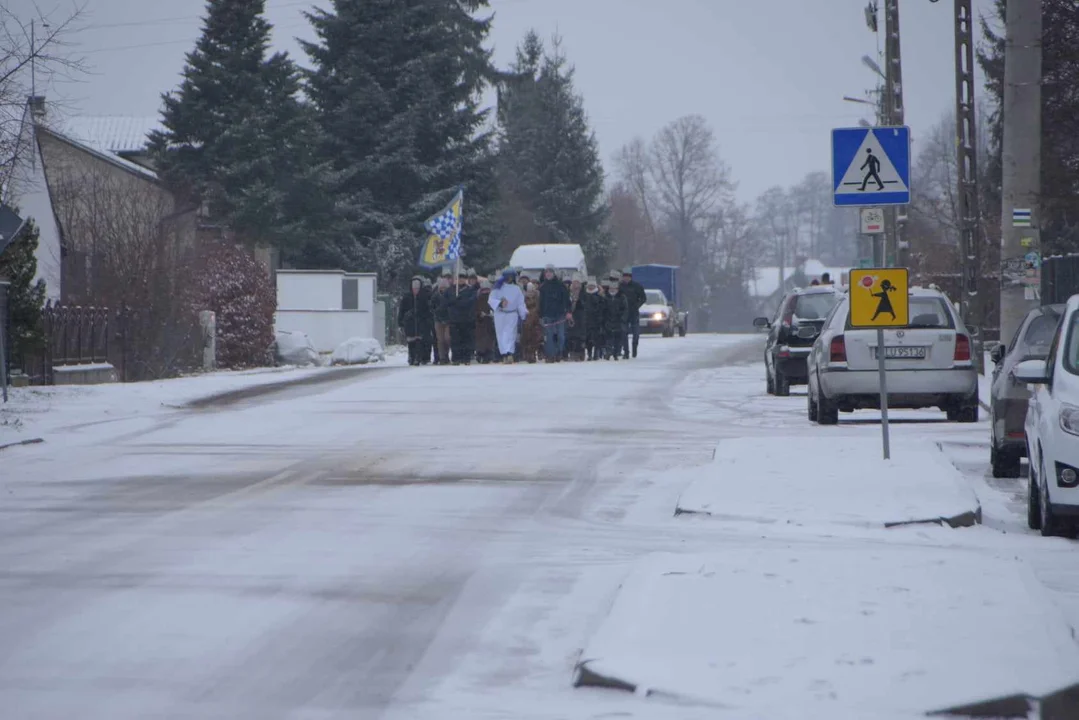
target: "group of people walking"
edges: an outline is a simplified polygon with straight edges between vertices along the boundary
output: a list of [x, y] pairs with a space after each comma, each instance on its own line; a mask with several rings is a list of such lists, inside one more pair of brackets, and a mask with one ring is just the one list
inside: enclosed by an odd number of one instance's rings
[[480, 277], [470, 269], [455, 277], [451, 272], [444, 273], [433, 288], [430, 281], [419, 275], [412, 278], [410, 289], [400, 301], [397, 320], [408, 344], [410, 365], [491, 363], [585, 361], [629, 359], [637, 356], [640, 335], [639, 312], [646, 299], [644, 287], [632, 279], [632, 270], [614, 271], [599, 283], [595, 277], [582, 278], [579, 273], [562, 279], [553, 266], [549, 266], [535, 280], [516, 268], [508, 268], [493, 276]]

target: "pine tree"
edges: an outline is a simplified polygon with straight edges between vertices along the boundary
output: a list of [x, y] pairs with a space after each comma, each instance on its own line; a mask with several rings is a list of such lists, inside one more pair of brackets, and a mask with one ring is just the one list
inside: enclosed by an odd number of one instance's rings
[[535, 232], [521, 239], [534, 242], [581, 243], [591, 267], [604, 267], [613, 250], [613, 242], [608, 223], [609, 212], [604, 193], [604, 173], [595, 136], [589, 125], [582, 98], [574, 88], [574, 67], [569, 66], [556, 38], [552, 52], [547, 52], [536, 32], [529, 32], [519, 47], [512, 75], [502, 85], [499, 104], [499, 170], [504, 192], [509, 194], [512, 201], [530, 214]]
[[460, 186], [465, 187], [463, 248], [471, 265], [490, 263], [495, 232], [489, 205], [494, 194], [491, 132], [485, 128], [488, 112], [479, 107], [481, 92], [493, 73], [489, 51], [483, 47], [492, 21], [473, 16], [487, 6], [487, 0], [426, 0], [404, 3], [397, 0], [332, 0], [332, 11], [316, 10], [308, 14], [318, 41], [302, 43], [314, 67], [308, 75], [308, 91], [318, 110], [324, 157], [332, 159], [337, 172], [334, 193], [351, 211], [354, 235], [363, 247], [365, 262], [380, 273], [380, 281], [392, 287], [408, 279], [424, 236], [422, 222], [448, 202]]
[[46, 285], [44, 279], [34, 280], [37, 270], [36, 253], [39, 241], [39, 231], [32, 219], [18, 236], [0, 255], [0, 278], [10, 282], [8, 290], [8, 319], [11, 357], [16, 360], [41, 347], [44, 341], [42, 322], [42, 312], [46, 297]]
[[340, 261], [340, 253], [316, 247], [323, 237], [332, 235], [337, 217], [332, 211], [332, 200], [321, 187], [326, 168], [316, 163], [309, 150], [316, 139], [313, 113], [300, 102], [301, 80], [299, 71], [285, 53], [269, 55], [271, 25], [263, 18], [264, 0], [209, 0], [202, 35], [188, 56], [179, 90], [163, 95], [162, 121], [165, 129], [151, 134], [150, 149], [167, 184], [192, 203], [206, 203], [212, 218], [225, 222], [248, 242], [269, 242], [281, 248], [286, 258], [297, 260], [320, 253], [327, 262]]

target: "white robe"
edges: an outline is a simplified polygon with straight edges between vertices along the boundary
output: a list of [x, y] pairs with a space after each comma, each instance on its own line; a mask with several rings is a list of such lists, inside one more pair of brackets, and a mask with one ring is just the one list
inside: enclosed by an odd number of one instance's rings
[[[494, 322], [500, 355], [508, 355], [515, 353], [516, 345], [518, 324], [526, 318], [528, 313], [525, 302], [524, 295], [517, 285], [506, 283], [501, 287], [493, 289], [489, 297], [489, 304], [494, 312]], [[505, 299], [505, 307], [501, 306]]]

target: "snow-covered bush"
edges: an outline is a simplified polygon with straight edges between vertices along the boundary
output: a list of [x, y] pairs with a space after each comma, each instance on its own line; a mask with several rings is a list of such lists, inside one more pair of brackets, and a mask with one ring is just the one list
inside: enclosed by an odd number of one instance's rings
[[321, 357], [310, 338], [307, 334], [300, 331], [280, 331], [275, 332], [275, 354], [277, 363], [281, 365], [291, 365], [304, 366], [321, 364]]
[[372, 338], [350, 338], [338, 346], [332, 354], [331, 361], [332, 365], [347, 365], [366, 364], [385, 360], [385, 354], [379, 342]]
[[266, 267], [259, 262], [250, 251], [242, 246], [226, 242], [209, 242], [200, 247], [200, 263], [193, 279], [193, 306], [201, 310], [212, 310], [216, 313], [217, 365], [223, 368], [238, 368], [269, 365], [273, 360], [274, 333], [273, 322], [276, 305], [276, 291]]

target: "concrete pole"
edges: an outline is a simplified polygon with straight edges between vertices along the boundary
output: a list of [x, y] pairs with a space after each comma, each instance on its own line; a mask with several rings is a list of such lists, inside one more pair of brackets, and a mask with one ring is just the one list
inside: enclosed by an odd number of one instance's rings
[[[1038, 304], [1036, 288], [1025, 289], [1022, 283], [1024, 272], [1023, 258], [1028, 252], [1041, 252], [1039, 200], [1041, 163], [1041, 114], [1042, 0], [1007, 0], [1006, 13], [1005, 68], [1003, 95], [1003, 114], [1002, 179], [1000, 337], [1002, 342], [1010, 341], [1027, 311]], [[1014, 227], [1013, 209], [1031, 209], [1032, 228]]]
[[[885, 54], [885, 114], [884, 124], [891, 126], [903, 126], [905, 116], [903, 100], [901, 52], [900, 48], [899, 0], [885, 0], [884, 6]], [[887, 266], [901, 266], [905, 261], [905, 254], [900, 251], [901, 234], [899, 224], [899, 217], [906, 214], [893, 206], [885, 210], [885, 242], [884, 261]]]

